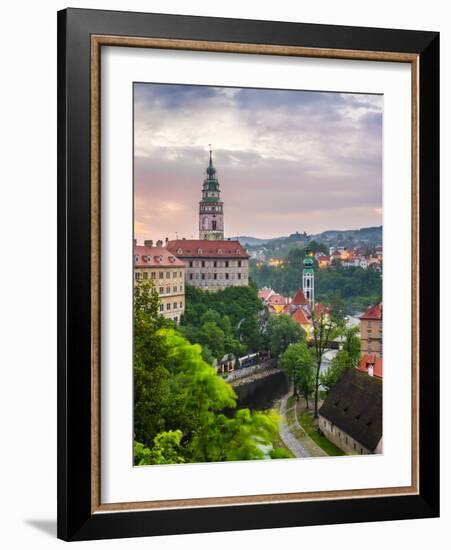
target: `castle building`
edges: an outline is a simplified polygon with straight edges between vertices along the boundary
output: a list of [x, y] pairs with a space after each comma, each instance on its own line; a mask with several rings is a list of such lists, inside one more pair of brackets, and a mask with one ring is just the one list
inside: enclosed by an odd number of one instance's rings
[[160, 302], [159, 306], [161, 315], [178, 323], [185, 309], [185, 264], [171, 253], [167, 248], [153, 246], [153, 241], [145, 241], [145, 246], [137, 245], [134, 246], [134, 276], [135, 284], [142, 280], [151, 280], [155, 290], [159, 295]]
[[220, 192], [219, 185], [212, 159], [212, 153], [210, 149], [209, 165], [206, 170], [207, 176], [203, 182], [202, 193], [202, 199], [199, 204], [199, 239], [195, 240], [181, 239], [166, 242], [166, 247], [169, 252], [184, 262], [186, 269], [186, 283], [201, 289], [211, 291], [221, 290], [232, 286], [247, 286], [249, 282], [248, 271], [249, 254], [238, 240], [224, 239], [223, 203], [220, 199]]
[[186, 267], [186, 284], [210, 291], [220, 290], [232, 286], [248, 286], [248, 262], [249, 256], [238, 240], [194, 240], [180, 239], [167, 242], [167, 250], [183, 261]]
[[212, 158], [212, 152], [210, 149], [210, 155], [209, 164], [206, 170], [207, 175], [203, 182], [202, 193], [202, 199], [199, 203], [199, 240], [224, 240], [223, 203], [220, 198], [220, 191], [219, 182], [216, 176], [216, 170], [213, 165]]
[[303, 265], [303, 277], [302, 275], [303, 288], [302, 289], [305, 297], [309, 304], [311, 310], [313, 311], [314, 301], [314, 267], [313, 269], [314, 262], [311, 253], [307, 253], [306, 257], [304, 258]]

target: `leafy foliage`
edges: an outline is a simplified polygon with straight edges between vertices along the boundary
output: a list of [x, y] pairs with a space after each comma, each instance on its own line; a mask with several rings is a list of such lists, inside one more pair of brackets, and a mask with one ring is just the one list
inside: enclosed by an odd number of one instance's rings
[[330, 366], [326, 372], [320, 375], [320, 383], [326, 391], [329, 391], [336, 383], [345, 369], [348, 368], [355, 368], [358, 366], [360, 358], [360, 339], [358, 335], [359, 327], [345, 328], [341, 331], [344, 338], [343, 346], [342, 348], [333, 359]]
[[240, 356], [246, 353], [258, 351], [261, 347], [263, 339], [260, 326], [259, 319], [263, 309], [262, 303], [258, 298], [255, 286], [245, 287], [232, 287], [213, 293], [208, 293], [194, 287], [186, 286], [186, 311], [182, 318], [180, 329], [190, 342], [202, 344], [204, 358], [208, 363], [213, 359], [220, 359], [226, 354]]
[[292, 320], [290, 316], [283, 314], [277, 316], [273, 315], [270, 316], [267, 327], [267, 331], [271, 353], [274, 357], [278, 357], [283, 354], [290, 344], [294, 344], [301, 341], [305, 340], [305, 333], [298, 323]]
[[305, 399], [307, 408], [308, 408], [308, 399], [314, 390], [315, 386], [315, 358], [312, 351], [305, 342], [300, 342], [295, 344], [291, 344], [282, 355], [280, 363], [281, 368], [285, 371], [288, 377], [292, 380], [293, 386], [293, 395], [298, 395], [298, 391]]
[[[235, 409], [237, 397], [231, 386], [217, 376], [215, 371], [203, 358], [201, 345], [192, 344], [169, 323], [158, 315], [158, 297], [148, 282], [138, 284], [135, 290], [134, 326], [135, 340], [135, 442], [134, 451], [136, 464], [164, 464], [186, 462], [258, 459], [265, 458], [264, 447], [270, 445], [277, 432], [279, 419], [275, 413], [253, 413], [246, 408], [226, 415], [223, 411]], [[202, 328], [212, 347], [216, 345], [214, 341], [215, 334], [227, 329], [225, 322], [220, 329], [216, 324], [221, 322], [212, 314], [206, 315]]]

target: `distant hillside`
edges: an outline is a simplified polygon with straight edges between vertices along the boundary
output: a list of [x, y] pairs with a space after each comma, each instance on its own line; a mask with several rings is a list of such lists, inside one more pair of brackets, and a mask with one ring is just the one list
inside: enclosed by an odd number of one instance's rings
[[352, 230], [330, 230], [314, 235], [310, 235], [311, 239], [321, 242], [328, 242], [333, 241], [337, 242], [342, 241], [352, 241], [374, 245], [378, 245], [382, 244], [382, 226], [377, 226], [375, 227], [371, 227]]
[[267, 243], [270, 239], [263, 239], [247, 236], [239, 236], [235, 237], [231, 237], [231, 240], [239, 240], [242, 245], [246, 246], [254, 246], [263, 245]]
[[250, 236], [245, 236], [233, 237], [238, 240], [249, 249], [256, 250], [264, 250], [279, 251], [299, 247], [305, 247], [311, 241], [322, 244], [326, 247], [333, 246], [343, 246], [347, 247], [362, 246], [376, 246], [382, 244], [382, 226], [378, 226], [351, 230], [328, 230], [321, 233], [309, 235], [305, 233], [296, 232], [288, 236], [284, 236], [268, 239], [262, 239]]

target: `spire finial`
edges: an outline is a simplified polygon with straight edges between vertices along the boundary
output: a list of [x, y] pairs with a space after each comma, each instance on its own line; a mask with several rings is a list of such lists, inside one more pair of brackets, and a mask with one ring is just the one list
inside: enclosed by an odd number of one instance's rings
[[209, 161], [211, 167], [212, 164], [212, 148], [211, 144], [207, 145], [209, 146], [209, 154], [210, 158]]

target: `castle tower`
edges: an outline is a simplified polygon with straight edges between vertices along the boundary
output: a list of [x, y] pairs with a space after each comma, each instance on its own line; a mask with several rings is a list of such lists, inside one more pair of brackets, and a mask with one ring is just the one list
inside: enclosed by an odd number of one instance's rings
[[204, 180], [202, 190], [202, 199], [199, 203], [199, 239], [204, 240], [224, 240], [223, 210], [223, 203], [220, 199], [220, 193], [219, 182], [216, 176], [216, 171], [212, 162], [212, 152], [210, 149], [210, 154], [209, 165], [206, 170], [207, 177]]
[[303, 261], [303, 290], [305, 297], [309, 303], [311, 310], [313, 309], [314, 303], [314, 270], [313, 265], [314, 265], [312, 252], [307, 251], [307, 254]]

